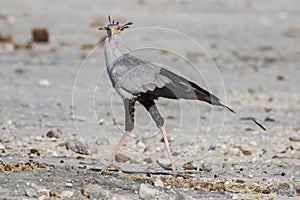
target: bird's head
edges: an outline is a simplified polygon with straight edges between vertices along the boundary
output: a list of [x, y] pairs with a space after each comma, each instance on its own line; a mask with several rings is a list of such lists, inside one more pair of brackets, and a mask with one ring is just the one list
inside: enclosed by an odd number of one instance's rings
[[127, 28], [129, 28], [129, 24], [130, 25], [134, 24], [131, 22], [129, 22], [123, 25], [119, 25], [119, 22], [114, 23], [116, 22], [113, 20], [112, 22], [110, 16], [108, 16], [109, 24], [105, 27], [101, 27], [97, 29], [100, 30], [106, 30], [109, 38], [110, 37], [113, 35], [121, 34], [120, 33], [120, 32]]

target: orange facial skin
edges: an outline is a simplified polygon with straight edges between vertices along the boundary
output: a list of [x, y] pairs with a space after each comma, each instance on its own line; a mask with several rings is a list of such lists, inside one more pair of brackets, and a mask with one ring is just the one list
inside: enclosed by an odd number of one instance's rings
[[115, 26], [113, 30], [114, 34], [118, 34], [120, 32], [120, 28], [121, 27], [117, 26], [116, 27]]

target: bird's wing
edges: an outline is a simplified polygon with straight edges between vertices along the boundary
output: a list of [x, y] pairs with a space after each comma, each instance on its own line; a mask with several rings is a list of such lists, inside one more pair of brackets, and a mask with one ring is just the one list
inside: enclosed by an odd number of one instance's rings
[[128, 67], [127, 69], [118, 79], [119, 86], [123, 89], [133, 94], [145, 93], [149, 91], [153, 91], [157, 88], [163, 88], [166, 84], [171, 83], [172, 83], [172, 80], [166, 76], [165, 76], [160, 73], [162, 68], [161, 67], [157, 65], [153, 65], [152, 63], [143, 63], [139, 65], [134, 67]]
[[152, 63], [148, 61], [142, 60], [135, 57], [129, 55], [125, 55], [117, 61], [113, 69], [112, 73], [116, 80], [116, 85], [115, 87], [121, 96], [127, 96], [132, 95], [136, 96], [141, 95], [148, 95], [148, 97], [155, 99], [161, 97], [175, 99], [195, 99], [199, 100], [204, 101], [211, 104], [225, 107], [232, 111], [231, 109], [221, 103], [219, 98], [212, 94], [195, 83], [190, 81], [185, 78], [174, 73], [168, 70], [157, 64]]
[[110, 70], [111, 78], [114, 84], [116, 89], [120, 91], [120, 89], [129, 93], [137, 95], [141, 93], [153, 92], [159, 88], [161, 92], [167, 85], [169, 89], [180, 91], [182, 93], [186, 93], [190, 92], [193, 88], [188, 80], [168, 70], [157, 64], [152, 63], [148, 61], [137, 58], [127, 54], [121, 57], [115, 62]]

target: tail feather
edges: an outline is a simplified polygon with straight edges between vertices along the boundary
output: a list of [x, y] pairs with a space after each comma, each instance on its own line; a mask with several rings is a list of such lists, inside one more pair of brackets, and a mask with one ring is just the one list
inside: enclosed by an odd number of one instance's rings
[[219, 98], [214, 95], [210, 93], [206, 90], [202, 88], [196, 84], [192, 82], [189, 81], [190, 85], [195, 89], [194, 91], [196, 95], [198, 100], [207, 102], [208, 103], [212, 105], [215, 105], [227, 108], [227, 109], [233, 113], [236, 113], [231, 108], [221, 103]]

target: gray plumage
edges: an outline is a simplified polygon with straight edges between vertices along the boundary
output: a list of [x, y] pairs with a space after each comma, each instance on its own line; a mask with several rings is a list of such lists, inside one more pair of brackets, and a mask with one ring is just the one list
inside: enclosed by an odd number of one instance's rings
[[152, 63], [146, 60], [140, 59], [126, 53], [118, 58], [107, 67], [109, 76], [113, 86], [122, 98], [137, 98], [147, 94], [148, 98], [158, 99], [160, 97], [174, 99], [181, 99], [200, 100], [211, 104], [225, 107], [232, 111], [228, 106], [224, 106], [216, 96], [203, 89], [195, 83], [164, 68], [157, 64]]
[[160, 114], [156, 106], [155, 102], [159, 97], [173, 99], [183, 99], [198, 100], [206, 102], [210, 104], [225, 107], [233, 112], [230, 108], [222, 104], [216, 96], [203, 89], [195, 83], [164, 68], [158, 64], [155, 64], [149, 61], [132, 56], [129, 49], [122, 44], [119, 38], [119, 33], [130, 26], [133, 23], [129, 22], [120, 27], [118, 23], [111, 22], [110, 17], [109, 18], [110, 24], [106, 27], [98, 28], [101, 30], [106, 30], [108, 35], [105, 42], [105, 54], [107, 71], [114, 88], [123, 99], [125, 111], [125, 132], [111, 156], [108, 159], [107, 165], [100, 172], [105, 172], [111, 162], [114, 158], [116, 154], [123, 144], [130, 131], [132, 131], [134, 127], [134, 115], [136, 102], [138, 102], [144, 106], [162, 132], [165, 144], [172, 168], [175, 178], [178, 174], [171, 155], [169, 144], [163, 118]]

